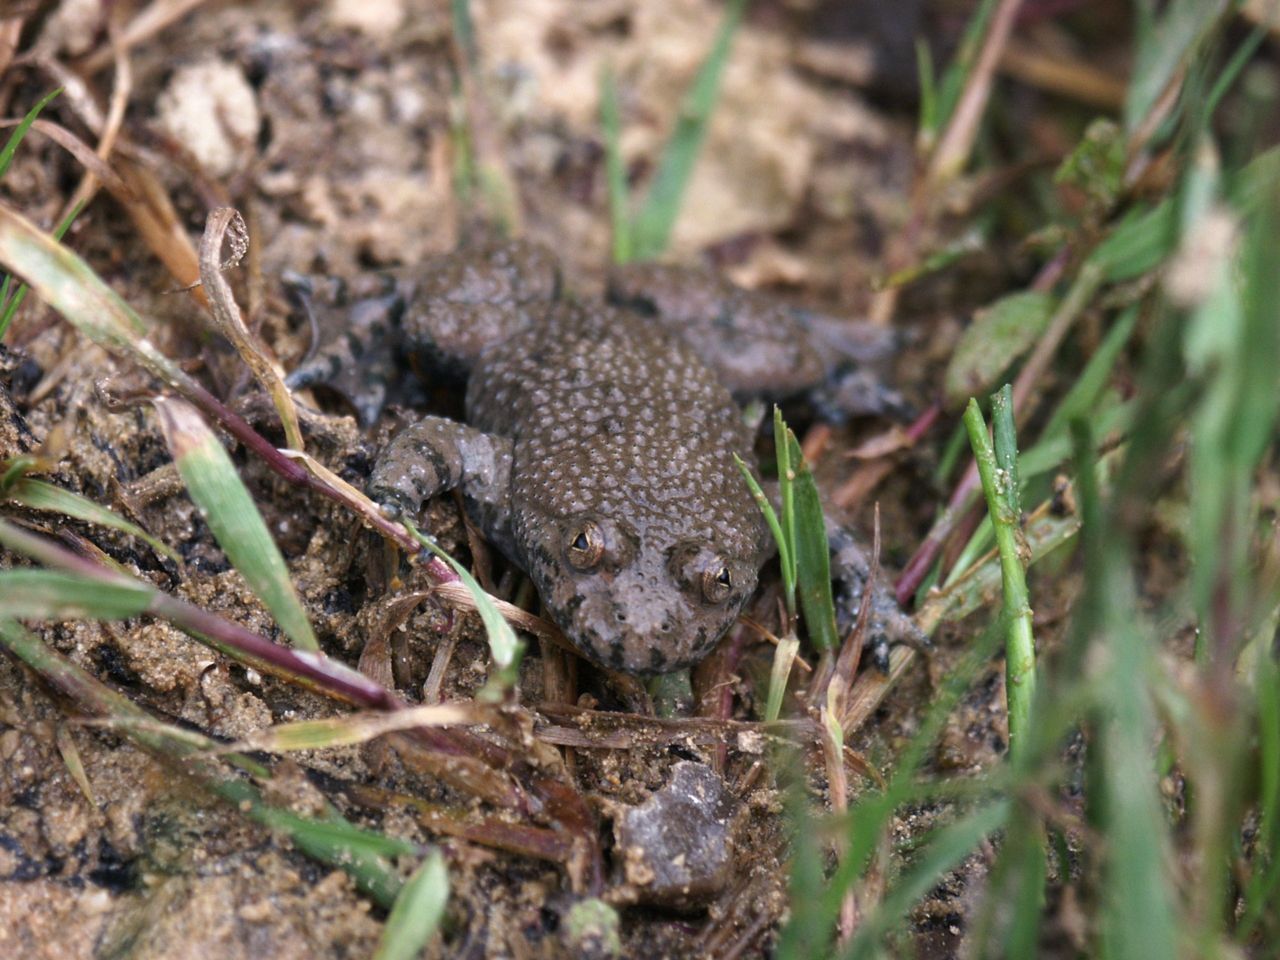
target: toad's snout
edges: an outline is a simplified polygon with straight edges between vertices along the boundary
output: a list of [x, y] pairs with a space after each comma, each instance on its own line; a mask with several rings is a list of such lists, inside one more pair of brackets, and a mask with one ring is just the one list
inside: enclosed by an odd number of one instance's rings
[[666, 673], [692, 665], [702, 659], [723, 630], [719, 624], [704, 623], [705, 612], [697, 610], [678, 589], [650, 578], [623, 573], [609, 581], [597, 580], [570, 603], [569, 617], [557, 617], [573, 642], [591, 659], [612, 669], [647, 675]]

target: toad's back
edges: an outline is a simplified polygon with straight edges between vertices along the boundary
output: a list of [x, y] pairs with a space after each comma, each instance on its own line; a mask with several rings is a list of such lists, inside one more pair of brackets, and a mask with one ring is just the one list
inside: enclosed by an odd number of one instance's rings
[[[636, 643], [667, 662], [688, 662], [717, 637], [710, 622], [683, 640], [672, 635], [663, 646], [664, 627], [712, 612], [687, 594], [701, 590], [694, 570], [679, 569], [682, 562], [701, 552], [704, 563], [726, 560], [734, 597], [754, 581], [764, 532], [762, 519], [734, 463], [733, 453], [750, 460], [751, 436], [731, 395], [690, 349], [641, 317], [599, 306], [562, 302], [550, 306], [518, 333], [485, 351], [471, 375], [467, 393], [468, 420], [477, 428], [512, 439], [511, 537], [518, 560], [533, 577], [549, 607], [567, 612], [586, 636], [599, 639], [598, 660], [632, 668]], [[595, 570], [567, 571], [563, 544], [586, 519], [599, 532], [604, 550]], [[636, 637], [617, 636], [620, 628]]]
[[684, 346], [638, 318], [607, 309], [563, 304], [553, 307], [543, 319], [486, 353], [472, 375], [467, 395], [468, 421], [482, 430], [510, 437], [514, 442], [513, 495], [536, 511], [570, 516], [592, 510], [629, 515], [653, 524], [679, 516], [682, 529], [706, 537], [754, 528], [758, 513], [732, 461], [732, 453], [748, 456], [752, 439], [731, 396], [700, 361]]

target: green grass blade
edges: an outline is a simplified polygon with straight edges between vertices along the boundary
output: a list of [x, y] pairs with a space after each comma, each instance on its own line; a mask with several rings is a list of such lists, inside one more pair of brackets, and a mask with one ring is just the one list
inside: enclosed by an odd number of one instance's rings
[[[1064, 464], [1073, 450], [1070, 437], [1060, 432], [1052, 435], [1046, 427], [1043, 439], [1018, 457], [1021, 492], [1024, 496], [1035, 481]], [[1071, 414], [1072, 418], [1092, 413], [1098, 436], [1128, 435], [1134, 418], [1134, 401], [1119, 402], [1111, 393], [1100, 409], [1093, 411], [1086, 409]], [[970, 539], [958, 556], [943, 585], [945, 590], [967, 574], [973, 565], [990, 547], [993, 541], [993, 530], [989, 514], [983, 517]], [[1047, 485], [1040, 485], [1045, 488], [1037, 495], [1049, 496]]]
[[474, 67], [478, 56], [475, 38], [475, 32], [469, 4], [469, 0], [451, 0], [451, 21], [454, 39], [458, 46], [468, 66]]
[[424, 948], [438, 930], [449, 896], [449, 881], [443, 857], [438, 850], [432, 850], [418, 869], [402, 888], [389, 915], [378, 947], [372, 960], [413, 960], [421, 955]]
[[794, 619], [796, 609], [795, 594], [798, 577], [794, 520], [795, 515], [794, 502], [795, 467], [791, 459], [791, 448], [788, 438], [789, 431], [783, 419], [780, 408], [775, 405], [773, 420], [775, 451], [778, 475], [778, 492], [781, 511], [780, 519], [782, 538], [786, 545], [785, 552], [780, 549], [780, 557], [786, 560], [783, 575], [788, 613]]
[[27, 619], [69, 620], [82, 619], [118, 620], [137, 616], [145, 611], [155, 593], [154, 589], [138, 584], [99, 582], [71, 574], [39, 569], [23, 569], [0, 572], [0, 617]]
[[146, 328], [136, 313], [96, 275], [86, 262], [11, 209], [0, 205], [0, 264], [25, 279], [41, 298], [89, 338], [110, 351], [128, 356], [167, 385], [193, 395], [204, 391], [199, 384], [157, 349], [146, 337]]
[[1151, 209], [1131, 213], [1117, 227], [1092, 253], [1086, 263], [1098, 266], [1106, 280], [1113, 282], [1121, 282], [1142, 276], [1156, 267], [1174, 250], [1177, 240], [1177, 224], [1175, 206], [1168, 200]]
[[[1143, 276], [1163, 262], [1175, 249], [1179, 240], [1179, 212], [1173, 200], [1167, 199], [1151, 208], [1130, 213], [1090, 255], [1082, 270], [1090, 266], [1100, 270], [1108, 282], [1122, 282]], [[1227, 192], [1232, 203], [1241, 214], [1246, 214], [1264, 204], [1280, 174], [1280, 148], [1273, 148], [1258, 155], [1232, 179]]]
[[1204, 37], [1228, 4], [1225, 0], [1173, 0], [1166, 8], [1158, 24], [1140, 40], [1132, 79], [1129, 84], [1125, 107], [1125, 125], [1130, 134], [1140, 128], [1193, 49]]
[[[7, 274], [0, 288], [0, 304], [3, 304], [3, 309], [0, 313], [0, 341], [4, 337], [14, 317], [24, 301], [30, 286], [24, 283], [20, 284], [12, 299], [8, 298], [11, 276]], [[54, 239], [60, 241], [84, 207], [85, 201], [80, 201], [57, 226], [53, 233]]]
[[1002, 577], [1004, 619], [1007, 625], [1006, 666], [1010, 755], [1016, 759], [1028, 734], [1036, 684], [1034, 637], [1032, 630], [1032, 614], [1025, 579], [1025, 564], [1030, 558], [1022, 531], [1017, 499], [1016, 448], [1012, 435], [1011, 389], [1007, 386], [995, 399], [998, 420], [1005, 421], [1000, 429], [1003, 450], [994, 450], [977, 401], [971, 400], [964, 416], [998, 546]]
[[859, 927], [857, 933], [840, 956], [851, 960], [861, 960], [878, 956], [880, 938], [899, 924], [913, 905], [941, 882], [945, 874], [956, 866], [980, 843], [1003, 825], [1009, 816], [1010, 804], [1004, 799], [979, 808], [956, 822], [938, 831], [918, 861], [887, 894], [877, 909]]
[[487, 593], [474, 578], [470, 572], [419, 530], [413, 524], [402, 519], [405, 526], [427, 550], [447, 563], [459, 577], [471, 595], [485, 628], [492, 657], [497, 671], [485, 688], [477, 695], [477, 699], [499, 699], [504, 689], [514, 682], [522, 650], [522, 645]]
[[62, 92], [63, 88], [59, 87], [53, 90], [40, 99], [24, 117], [11, 134], [4, 147], [0, 149], [0, 179], [4, 176], [12, 163], [15, 153], [31, 127], [45, 107]]
[[[1078, 418], [1070, 423], [1075, 449], [1076, 488], [1083, 522], [1085, 588], [1061, 667], [1070, 676], [1081, 672], [1092, 647], [1106, 657], [1106, 670], [1090, 681], [1096, 704], [1096, 750], [1091, 750], [1087, 784], [1090, 818], [1105, 832], [1106, 858], [1101, 896], [1106, 906], [1100, 918], [1105, 955], [1123, 960], [1175, 955], [1180, 926], [1175, 922], [1173, 882], [1167, 871], [1167, 835], [1152, 759], [1155, 725], [1146, 669], [1150, 639], [1135, 612], [1139, 607], [1135, 594], [1125, 529], [1109, 517], [1097, 483], [1093, 441], [1087, 421]], [[1164, 449], [1162, 444], [1139, 433], [1127, 456], [1129, 462], [1156, 453], [1136, 447], [1148, 444]]]
[[1244, 893], [1244, 911], [1239, 930], [1239, 938], [1245, 942], [1273, 902], [1275, 891], [1280, 884], [1280, 671], [1268, 650], [1259, 653], [1255, 682], [1256, 732], [1258, 744], [1258, 835], [1253, 875]]
[[663, 151], [645, 199], [634, 220], [633, 254], [636, 259], [652, 259], [665, 251], [680, 208], [681, 200], [706, 134], [719, 89], [720, 81], [734, 35], [743, 17], [747, 0], [730, 0], [710, 52], [682, 102], [674, 130]]
[[918, 139], [921, 144], [931, 143], [938, 129], [938, 102], [934, 62], [928, 43], [923, 37], [917, 37], [915, 47], [916, 52], [918, 84], [920, 91], [920, 104], [918, 126]]
[[[402, 884], [390, 861], [395, 858], [417, 854], [419, 848], [412, 843], [356, 827], [334, 813], [324, 820], [311, 820], [266, 802], [256, 786], [228, 773], [223, 766], [190, 755], [198, 751], [210, 751], [216, 743], [200, 734], [162, 723], [52, 649], [12, 620], [0, 616], [0, 643], [40, 675], [49, 685], [73, 701], [82, 712], [114, 721], [113, 728], [140, 746], [164, 760], [181, 764], [181, 770], [242, 814], [281, 833], [299, 849], [318, 860], [346, 871], [361, 889], [385, 906], [391, 906]], [[241, 763], [259, 777], [269, 777], [270, 771], [241, 757]]]
[[138, 526], [124, 519], [105, 507], [78, 494], [37, 479], [25, 477], [18, 480], [4, 493], [8, 498], [32, 509], [59, 513], [94, 524], [118, 530], [139, 538], [149, 545], [154, 551], [180, 564], [182, 559], [173, 549]]
[[[1038, 817], [1023, 803], [1011, 810], [995, 860], [989, 871], [980, 908], [970, 917], [966, 931], [967, 954], [974, 957], [1035, 957], [1038, 953], [1046, 874], [1046, 839]], [[1002, 949], [992, 949], [992, 941], [1000, 941]], [[1063, 839], [1056, 849], [1060, 850], [1066, 845]], [[1068, 852], [1061, 862], [1070, 863]], [[1061, 833], [1055, 833], [1055, 840], [1061, 840]]]
[[632, 259], [633, 226], [630, 216], [625, 164], [621, 151], [621, 124], [616, 79], [611, 69], [607, 68], [601, 74], [600, 104], [602, 133], [604, 142], [606, 179], [612, 237], [612, 256], [615, 264], [624, 264]]
[[1105, 388], [1121, 352], [1129, 342], [1138, 320], [1138, 307], [1134, 305], [1125, 310], [1115, 321], [1087, 363], [1085, 368], [1054, 411], [1041, 434], [1039, 443], [1043, 443], [1050, 438], [1067, 436], [1067, 426], [1071, 420], [1089, 414]]
[[5, 319], [0, 324], [0, 340], [2, 340], [16, 311], [17, 306], [11, 306], [9, 293], [12, 285], [13, 278], [12, 274], [6, 274], [0, 284], [0, 305], [3, 305], [3, 315]]
[[1238, 212], [1245, 214], [1261, 205], [1271, 194], [1275, 185], [1280, 179], [1280, 147], [1273, 147], [1257, 155], [1242, 169], [1229, 178], [1226, 191], [1229, 199]]
[[783, 574], [785, 591], [794, 604], [794, 578], [791, 545], [787, 538], [778, 514], [748, 465], [735, 452], [734, 460], [758, 507], [765, 518], [779, 551], [780, 564]]
[[414, 854], [416, 847], [409, 842], [358, 827], [336, 816], [327, 820], [310, 819], [264, 802], [256, 790], [247, 790], [248, 784], [228, 780], [212, 785], [216, 792], [234, 804], [248, 816], [262, 824], [285, 835], [298, 849], [315, 859], [341, 868], [351, 876], [359, 888], [383, 905], [392, 904], [403, 885], [392, 866], [393, 859]]
[[[4, 176], [12, 162], [17, 149], [32, 125], [46, 106], [61, 93], [63, 88], [59, 87], [47, 94], [29, 111], [10, 136], [4, 147], [0, 152], [0, 177]], [[28, 287], [22, 283], [10, 299], [12, 275], [6, 275], [0, 286], [0, 341], [5, 336], [14, 316], [24, 300]], [[60, 238], [83, 206], [79, 203], [59, 227], [56, 235]]]
[[1007, 492], [1009, 508], [1015, 519], [1020, 519], [1021, 509], [1018, 457], [1011, 385], [1006, 384], [999, 393], [992, 396], [992, 410], [993, 434], [997, 467], [1003, 474], [1002, 484]]
[[415, 855], [419, 848], [413, 843], [356, 826], [332, 811], [325, 819], [308, 818], [267, 802], [256, 787], [241, 780], [208, 773], [220, 769], [210, 766], [199, 779], [203, 786], [230, 803], [245, 816], [281, 834], [299, 850], [316, 860], [340, 868], [349, 875], [360, 889], [384, 906], [392, 905], [403, 886], [392, 862], [397, 858]]
[[[1205, 99], [1203, 115], [1206, 123], [1213, 118], [1222, 99], [1235, 82], [1274, 26], [1274, 22], [1270, 24], [1259, 23], [1240, 45], [1216, 78], [1213, 86]], [[1272, 10], [1272, 18], [1276, 16], [1277, 8]]]
[[1113, 708], [1105, 726], [1104, 779], [1093, 786], [1103, 792], [1108, 858], [1105, 887], [1104, 936], [1108, 955], [1119, 960], [1141, 960], [1155, 956], [1177, 955], [1171, 878], [1167, 870], [1166, 835], [1150, 751], [1154, 730], [1142, 672], [1144, 638], [1134, 626], [1125, 627], [1121, 620], [1131, 616], [1133, 602], [1126, 584], [1127, 571], [1119, 572], [1119, 583], [1107, 589], [1124, 595], [1127, 604], [1109, 609], [1108, 621], [1114, 653], [1106, 698]]
[[809, 640], [820, 651], [839, 649], [840, 641], [836, 625], [830, 566], [830, 550], [826, 530], [824, 513], [816, 482], [793, 433], [788, 429], [789, 460], [795, 465], [793, 531], [796, 566], [797, 588]]
[[917, 783], [918, 773], [951, 712], [997, 648], [1004, 629], [1000, 617], [980, 635], [958, 665], [945, 676], [940, 693], [927, 710], [918, 729], [899, 756], [892, 780], [884, 792], [867, 791], [852, 805], [845, 819], [846, 848], [829, 883], [822, 883], [821, 857], [814, 864], [806, 850], [807, 834], [802, 837], [791, 889], [792, 915], [779, 936], [777, 953], [781, 960], [802, 960], [827, 954], [820, 947], [828, 941], [846, 891], [862, 877], [896, 807], [915, 796], [928, 794], [928, 788]]
[[298, 648], [316, 651], [319, 646], [286, 565], [257, 508], [240, 479], [224, 447], [193, 407], [181, 400], [160, 397], [154, 401], [165, 438], [188, 491], [229, 560]]
[[[808, 960], [829, 955], [832, 925], [839, 905], [828, 909], [831, 889], [826, 876], [826, 854], [815, 826], [816, 817], [802, 788], [797, 786], [786, 792], [788, 830], [791, 840], [792, 861], [788, 874], [788, 893], [790, 905], [790, 918], [780, 932], [775, 950], [776, 960]], [[864, 803], [858, 808], [865, 816], [870, 804]]]

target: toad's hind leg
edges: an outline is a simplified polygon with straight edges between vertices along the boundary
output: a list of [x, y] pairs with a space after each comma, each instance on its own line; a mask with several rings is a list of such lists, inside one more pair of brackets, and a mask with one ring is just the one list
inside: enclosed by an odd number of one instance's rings
[[830, 317], [797, 307], [769, 295], [739, 288], [708, 270], [638, 262], [612, 268], [608, 280], [608, 295], [611, 302], [647, 316], [687, 342], [740, 401], [756, 397], [774, 400], [808, 394], [825, 418], [840, 421], [852, 415], [896, 413], [904, 406], [900, 397], [881, 382], [885, 365], [898, 346], [897, 334], [878, 326]]
[[395, 340], [408, 289], [387, 275], [365, 274], [350, 283], [333, 279], [293, 277], [288, 282], [292, 297], [311, 323], [313, 343], [309, 356], [287, 376], [286, 383], [294, 390], [322, 385], [340, 394], [351, 406], [362, 426], [372, 425], [383, 408], [396, 375]]
[[486, 242], [426, 261], [416, 272], [418, 279], [412, 295], [407, 301], [401, 321], [403, 346], [416, 368], [456, 375], [466, 375], [486, 348], [504, 341], [527, 326], [532, 318], [549, 308], [560, 292], [560, 271], [554, 254], [546, 248], [524, 240]]
[[[827, 529], [831, 552], [831, 569], [838, 628], [843, 637], [855, 625], [863, 603], [870, 571], [870, 562], [852, 534], [828, 518]], [[912, 619], [899, 606], [890, 586], [881, 580], [874, 584], [870, 598], [865, 642], [869, 661], [883, 673], [888, 673], [890, 648], [893, 644], [902, 643], [918, 648], [927, 647], [929, 642]]]
[[554, 255], [545, 248], [525, 241], [490, 241], [434, 258], [394, 274], [361, 274], [348, 281], [300, 278], [292, 283], [292, 294], [313, 325], [313, 352], [286, 380], [293, 389], [324, 385], [347, 399], [365, 427], [373, 423], [400, 385], [401, 360], [408, 360], [425, 377], [465, 378], [485, 348], [511, 338], [559, 296], [560, 274]]

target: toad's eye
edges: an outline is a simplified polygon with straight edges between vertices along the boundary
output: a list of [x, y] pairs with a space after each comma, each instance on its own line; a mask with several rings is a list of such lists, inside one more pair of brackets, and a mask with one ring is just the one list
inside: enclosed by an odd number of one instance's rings
[[702, 576], [702, 593], [708, 603], [721, 603], [729, 597], [733, 589], [734, 584], [731, 572], [727, 566], [721, 562], [717, 562], [710, 565], [704, 572]]
[[571, 566], [580, 571], [588, 571], [597, 565], [602, 557], [605, 549], [605, 543], [603, 533], [598, 525], [590, 521], [586, 521], [570, 531], [567, 541], [566, 556]]

